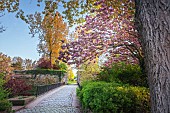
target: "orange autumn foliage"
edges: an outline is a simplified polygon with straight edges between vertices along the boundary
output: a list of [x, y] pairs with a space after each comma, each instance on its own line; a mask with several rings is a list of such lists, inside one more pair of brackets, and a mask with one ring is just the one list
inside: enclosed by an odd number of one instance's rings
[[62, 43], [67, 42], [67, 39], [66, 38], [68, 34], [68, 29], [67, 25], [63, 20], [62, 16], [57, 12], [56, 13], [54, 16], [49, 14], [45, 16], [43, 21], [42, 23], [43, 29], [45, 32], [44, 41], [45, 39], [45, 46], [48, 52], [48, 55], [46, 55], [50, 58], [51, 64], [54, 64], [57, 59], [59, 55], [59, 50], [60, 52]]

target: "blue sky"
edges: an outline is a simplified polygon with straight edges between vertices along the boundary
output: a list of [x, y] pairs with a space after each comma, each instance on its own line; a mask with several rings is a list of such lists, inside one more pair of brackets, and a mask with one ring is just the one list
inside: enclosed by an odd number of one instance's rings
[[[17, 56], [19, 56], [23, 58], [23, 59], [27, 58], [35, 60], [38, 60], [40, 56], [39, 55], [36, 48], [37, 48], [37, 44], [39, 43], [38, 38], [38, 37], [31, 38], [31, 36], [29, 33], [28, 25], [23, 21], [20, 19], [15, 18], [15, 13], [4, 13], [6, 14], [2, 17], [0, 17], [0, 22], [1, 22], [4, 27], [5, 25], [6, 31], [2, 33], [0, 33], [0, 52], [1, 52], [7, 55], [12, 57]], [[29, 13], [33, 13], [36, 11], [40, 11], [44, 8], [40, 7], [37, 7], [35, 3], [33, 1], [35, 0], [19, 0], [21, 1], [21, 5], [20, 6], [24, 11], [26, 14]], [[61, 7], [60, 9], [62, 9]]]
[[[9, 56], [13, 57], [15, 56], [19, 56], [23, 58], [23, 59], [27, 58], [35, 60], [38, 60], [39, 56], [36, 49], [39, 41], [38, 42], [38, 37], [31, 38], [31, 36], [29, 33], [28, 25], [23, 21], [20, 19], [15, 18], [15, 13], [5, 13], [5, 15], [4, 16], [0, 18], [0, 22], [1, 22], [4, 27], [5, 25], [6, 31], [2, 33], [0, 33], [0, 52], [1, 52], [8, 55]], [[41, 8], [35, 7], [35, 3], [31, 3], [30, 1], [32, 0], [27, 0], [27, 2], [21, 0], [21, 5], [20, 5], [23, 10], [27, 13], [32, 13], [36, 10], [41, 10]], [[33, 8], [34, 7], [36, 8]]]
[[37, 37], [33, 38], [32, 39], [30, 34], [29, 36], [29, 31], [28, 27], [22, 20], [18, 19], [16, 19], [14, 14], [6, 14], [3, 18], [2, 16], [0, 20], [5, 27], [6, 27], [6, 31], [2, 33], [0, 33], [0, 52], [2, 52], [7, 55], [12, 57], [17, 56], [19, 56], [23, 58], [29, 58], [35, 60], [39, 58], [39, 54], [37, 52], [36, 48], [38, 43], [38, 39]]

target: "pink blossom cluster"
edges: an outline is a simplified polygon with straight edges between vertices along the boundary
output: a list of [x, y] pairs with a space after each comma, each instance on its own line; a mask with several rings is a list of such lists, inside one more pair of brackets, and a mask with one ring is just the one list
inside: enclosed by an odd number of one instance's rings
[[136, 54], [140, 54], [137, 52], [141, 51], [141, 47], [139, 42], [138, 39], [138, 35], [134, 27], [133, 16], [133, 12], [129, 8], [132, 1], [122, 3], [121, 7], [115, 7], [107, 5], [105, 0], [101, 0], [99, 1], [98, 1], [94, 4], [95, 6], [100, 5], [100, 8], [91, 10], [91, 15], [86, 16], [85, 20], [85, 24], [81, 26], [79, 26], [79, 30], [78, 39], [72, 42], [62, 46], [62, 48], [66, 50], [65, 51], [60, 53], [59, 59], [65, 61], [63, 62], [68, 62], [68, 64], [77, 64], [77, 67], [78, 66], [84, 62], [89, 61], [93, 61], [101, 55], [105, 53], [109, 54], [105, 57], [108, 57], [108, 61], [106, 63], [107, 66], [113, 62], [117, 62], [124, 61], [130, 63], [137, 63], [138, 58], [134, 55]]

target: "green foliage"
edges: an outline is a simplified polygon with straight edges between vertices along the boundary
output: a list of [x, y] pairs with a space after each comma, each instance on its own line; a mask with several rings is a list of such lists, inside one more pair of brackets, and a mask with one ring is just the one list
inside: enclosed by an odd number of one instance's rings
[[123, 71], [122, 64], [120, 63], [116, 63], [114, 64], [113, 64], [111, 68], [109, 67], [103, 67], [103, 71], [101, 71], [98, 77], [98, 79], [103, 81], [110, 82], [114, 81], [119, 82], [118, 76], [120, 72], [121, 74], [122, 69]]
[[141, 70], [140, 66], [136, 65], [132, 65], [131, 64], [127, 65], [124, 65], [125, 68], [120, 72], [122, 73], [119, 73], [118, 78], [121, 82], [131, 84], [129, 85], [140, 86], [148, 87], [147, 78], [146, 74], [143, 74]]
[[100, 74], [100, 68], [97, 62], [93, 63], [95, 62], [91, 62], [89, 63], [88, 62], [84, 63], [80, 68], [80, 72], [78, 69], [78, 75], [80, 75], [80, 82], [86, 81], [89, 80], [95, 80], [96, 77], [99, 72]]
[[82, 89], [77, 89], [77, 94], [83, 106], [83, 108], [88, 109], [89, 109], [94, 113], [104, 113], [102, 112], [111, 113], [149, 113], [150, 111], [150, 98], [148, 89], [143, 87], [134, 87], [126, 85], [119, 84], [114, 82], [113, 83], [99, 82], [87, 82], [82, 84]]
[[67, 70], [67, 65], [64, 63], [60, 63], [59, 65], [59, 69], [62, 70]]
[[[149, 113], [151, 105], [150, 104], [150, 96], [149, 89], [144, 87], [128, 87], [127, 90], [128, 90], [134, 94], [135, 96], [135, 98], [133, 98], [135, 103], [133, 104], [134, 110], [135, 108], [136, 113]], [[123, 88], [122, 90], [124, 90]]]
[[2, 78], [4, 78], [4, 74], [0, 73], [0, 100], [6, 99], [7, 98], [9, 93], [5, 90], [3, 86], [5, 82], [6, 81]]
[[77, 82], [73, 80], [74, 81], [68, 81], [67, 83], [68, 85], [72, 84], [76, 84]]
[[15, 73], [26, 74], [30, 74], [35, 75], [42, 74], [46, 75], [44, 74], [57, 75], [62, 75], [67, 71], [62, 70], [58, 70], [46, 69], [35, 69], [37, 70], [32, 70], [18, 71], [14, 71]]
[[6, 99], [2, 100], [0, 100], [0, 113], [2, 111], [6, 111], [6, 113], [11, 113], [12, 109], [12, 103], [8, 102], [10, 101]]
[[7, 98], [9, 94], [4, 88], [3, 86], [5, 82], [6, 81], [2, 78], [4, 78], [4, 74], [0, 73], [0, 111], [5, 111], [5, 109], [7, 113], [10, 113], [11, 111], [12, 104], [7, 100]]
[[111, 68], [107, 67], [104, 67], [103, 71], [99, 74], [98, 79], [103, 81], [110, 82], [114, 81], [119, 82], [125, 83], [128, 84], [135, 86], [141, 86], [148, 87], [147, 80], [147, 76], [144, 74], [143, 74], [139, 65], [135, 65], [122, 63], [114, 63]]

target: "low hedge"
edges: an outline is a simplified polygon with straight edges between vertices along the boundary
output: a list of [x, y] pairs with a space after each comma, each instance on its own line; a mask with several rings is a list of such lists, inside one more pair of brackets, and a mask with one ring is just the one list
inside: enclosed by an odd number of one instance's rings
[[37, 69], [35, 70], [28, 70], [18, 71], [16, 70], [13, 72], [17, 73], [24, 74], [30, 74], [35, 75], [42, 74], [47, 75], [45, 74], [56, 75], [64, 76], [64, 72], [65, 73], [67, 72], [64, 70], [60, 70], [46, 69]]
[[12, 111], [12, 103], [9, 102], [9, 100], [5, 99], [1, 100], [0, 101], [0, 112], [11, 113]]
[[148, 89], [143, 87], [132, 87], [132, 86], [115, 83], [97, 82], [87, 82], [83, 84], [82, 85], [82, 89], [77, 89], [77, 94], [81, 102], [84, 109], [88, 109], [94, 113], [104, 113], [102, 112], [111, 113], [149, 113], [150, 111], [150, 98]]

